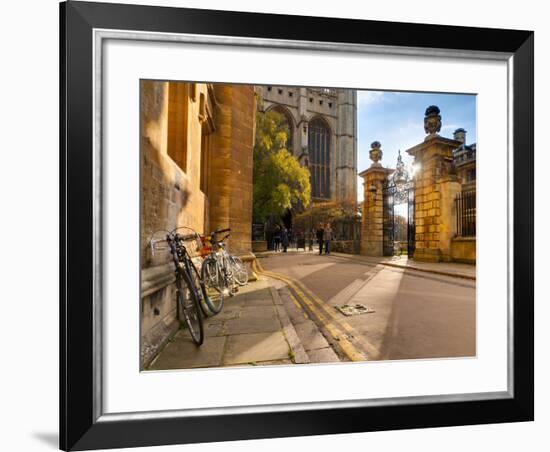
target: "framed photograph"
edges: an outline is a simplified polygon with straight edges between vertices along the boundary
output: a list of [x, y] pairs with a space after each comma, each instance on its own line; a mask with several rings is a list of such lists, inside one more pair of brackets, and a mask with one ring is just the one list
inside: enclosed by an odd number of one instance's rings
[[534, 420], [533, 302], [533, 236], [534, 75], [533, 32], [522, 31], [68, 1], [61, 4], [61, 117], [60, 446], [64, 451], [341, 433]]

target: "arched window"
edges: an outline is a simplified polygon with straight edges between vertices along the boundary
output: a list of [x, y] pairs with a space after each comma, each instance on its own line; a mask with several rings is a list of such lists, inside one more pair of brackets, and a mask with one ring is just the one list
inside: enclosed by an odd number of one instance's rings
[[328, 127], [322, 118], [314, 118], [309, 124], [308, 140], [309, 162], [309, 167], [311, 175], [311, 181], [312, 197], [317, 198], [330, 198], [330, 169], [331, 165], [330, 138], [330, 132]]
[[288, 137], [287, 141], [286, 146], [289, 152], [293, 153], [293, 145], [294, 125], [292, 117], [290, 113], [284, 108], [279, 106], [275, 106], [272, 110], [278, 113], [282, 116], [288, 128]]

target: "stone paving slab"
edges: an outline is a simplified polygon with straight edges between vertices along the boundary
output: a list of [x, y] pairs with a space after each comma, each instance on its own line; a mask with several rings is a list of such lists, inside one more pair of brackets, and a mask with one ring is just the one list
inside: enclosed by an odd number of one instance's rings
[[291, 354], [293, 359], [296, 364], [305, 364], [309, 363], [309, 358], [296, 331], [289, 318], [283, 306], [279, 305], [277, 308], [279, 319], [281, 323], [285, 337], [290, 346], [291, 350]]
[[280, 330], [270, 333], [243, 334], [228, 336], [225, 353], [223, 359], [223, 364], [242, 364], [266, 361], [271, 361], [284, 359], [288, 359], [290, 350], [283, 334]]
[[324, 337], [320, 332], [318, 328], [313, 321], [308, 320], [295, 326], [295, 330], [304, 348], [308, 354], [312, 350], [325, 348], [330, 346]]
[[321, 363], [336, 362], [340, 362], [339, 358], [335, 353], [332, 348], [329, 347], [325, 348], [313, 350], [307, 352], [311, 363]]
[[225, 334], [232, 335], [250, 333], [273, 332], [280, 330], [281, 326], [278, 319], [274, 316], [263, 317], [261, 316], [251, 316], [249, 317], [242, 317], [230, 320], [225, 323], [224, 328]]
[[198, 347], [193, 343], [187, 331], [181, 329], [172, 341], [168, 343], [161, 353], [153, 362], [149, 369], [154, 370], [183, 369], [187, 368], [210, 367], [218, 367], [222, 362], [222, 357], [226, 341], [226, 337], [208, 337], [205, 341], [202, 346]]
[[223, 323], [206, 323], [202, 326], [204, 327], [205, 338], [213, 337], [218, 336], [223, 336], [224, 334], [224, 327]]
[[249, 319], [256, 318], [276, 318], [277, 314], [273, 303], [269, 306], [246, 306], [241, 309], [240, 313], [239, 318], [251, 318]]
[[292, 360], [288, 359], [281, 359], [283, 360], [267, 361], [255, 363], [255, 365], [260, 366], [279, 365], [291, 365], [295, 364]]
[[273, 301], [270, 294], [267, 295], [268, 298], [252, 298], [245, 300], [244, 305], [246, 307], [263, 307], [267, 306], [271, 307], [273, 305]]
[[275, 305], [282, 305], [285, 303], [284, 302], [280, 295], [278, 290], [276, 289], [274, 285], [270, 287], [270, 289], [271, 295]]
[[239, 334], [269, 332], [273, 332], [281, 329], [281, 325], [278, 318], [273, 302], [271, 306], [246, 306], [240, 309], [238, 317], [225, 321], [224, 326], [224, 334], [230, 335]]

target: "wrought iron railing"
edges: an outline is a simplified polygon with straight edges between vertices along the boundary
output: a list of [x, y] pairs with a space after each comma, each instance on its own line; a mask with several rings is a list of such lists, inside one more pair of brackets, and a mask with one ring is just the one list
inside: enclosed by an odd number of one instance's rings
[[456, 214], [457, 237], [476, 237], [476, 193], [475, 189], [470, 191], [464, 191], [458, 195], [455, 200]]

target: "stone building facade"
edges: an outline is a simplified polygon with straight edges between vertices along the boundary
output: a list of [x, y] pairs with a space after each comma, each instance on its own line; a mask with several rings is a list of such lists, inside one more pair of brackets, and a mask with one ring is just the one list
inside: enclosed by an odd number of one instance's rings
[[218, 227], [233, 229], [227, 245], [233, 253], [243, 255], [251, 252], [252, 182], [253, 153], [256, 101], [253, 86], [152, 81], [141, 81], [140, 148], [141, 212], [140, 218], [141, 284], [141, 364], [144, 368], [179, 325], [176, 313], [173, 266], [166, 251], [152, 252], [149, 245], [153, 232], [161, 230], [169, 230], [182, 226], [190, 227], [200, 233], [207, 233]]
[[455, 141], [459, 141], [461, 144], [453, 152], [454, 163], [458, 177], [462, 185], [462, 191], [468, 191], [475, 190], [476, 186], [476, 152], [477, 148], [476, 143], [468, 144], [466, 142], [466, 136], [467, 132], [462, 127], [454, 131], [453, 137]]
[[467, 144], [465, 129], [460, 128], [454, 131], [454, 139], [461, 143], [453, 152], [454, 164], [459, 182], [461, 183], [462, 198], [459, 204], [462, 208], [460, 209], [466, 214], [466, 218], [463, 218], [459, 234], [451, 240], [451, 256], [453, 260], [461, 262], [471, 263], [475, 263], [476, 255], [475, 219], [476, 203], [476, 157], [477, 147], [476, 143]]
[[311, 170], [312, 201], [347, 200], [357, 200], [357, 98], [356, 91], [347, 89], [339, 89], [272, 86], [257, 86], [256, 89], [263, 103], [258, 107], [265, 111], [273, 109], [283, 115], [287, 122], [290, 134], [287, 146], [298, 159], [300, 163]]

